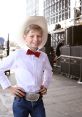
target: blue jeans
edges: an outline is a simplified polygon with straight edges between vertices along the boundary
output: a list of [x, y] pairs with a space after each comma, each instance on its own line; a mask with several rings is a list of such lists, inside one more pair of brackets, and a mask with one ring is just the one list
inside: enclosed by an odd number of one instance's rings
[[13, 111], [14, 117], [28, 117], [30, 113], [31, 117], [46, 117], [45, 110], [42, 98], [39, 98], [39, 100], [35, 102], [31, 102], [24, 99], [26, 98], [14, 98], [13, 107]]

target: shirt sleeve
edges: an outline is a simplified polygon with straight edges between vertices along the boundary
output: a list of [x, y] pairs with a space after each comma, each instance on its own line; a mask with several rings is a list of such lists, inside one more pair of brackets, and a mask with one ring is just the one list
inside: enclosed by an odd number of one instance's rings
[[14, 53], [10, 55], [5, 58], [3, 58], [0, 62], [0, 84], [3, 89], [5, 89], [10, 86], [11, 86], [11, 84], [8, 78], [5, 74], [5, 71], [10, 70], [13, 65], [15, 58], [15, 53]]
[[43, 84], [47, 89], [50, 83], [52, 78], [52, 73], [53, 75], [52, 71], [52, 67], [51, 66], [48, 58], [46, 54], [45, 64], [44, 71], [43, 82], [42, 86]]

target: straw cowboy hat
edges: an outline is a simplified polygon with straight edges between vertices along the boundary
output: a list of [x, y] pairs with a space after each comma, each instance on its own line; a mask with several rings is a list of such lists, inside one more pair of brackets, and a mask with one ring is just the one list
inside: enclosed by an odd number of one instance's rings
[[31, 16], [27, 17], [27, 18], [22, 27], [21, 34], [20, 33], [21, 37], [20, 37], [22, 40], [22, 44], [25, 44], [23, 43], [24, 39], [23, 41], [23, 36], [25, 28], [32, 24], [33, 24], [37, 25], [41, 27], [43, 31], [43, 38], [42, 36], [43, 40], [41, 44], [40, 44], [38, 48], [41, 49], [45, 44], [47, 40], [48, 33], [47, 22], [45, 18], [43, 17], [45, 16]]

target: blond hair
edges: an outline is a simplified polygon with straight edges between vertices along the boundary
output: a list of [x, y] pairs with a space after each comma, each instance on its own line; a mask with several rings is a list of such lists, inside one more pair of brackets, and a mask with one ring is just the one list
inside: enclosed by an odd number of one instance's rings
[[37, 25], [33, 24], [30, 25], [25, 27], [24, 31], [24, 35], [25, 35], [31, 30], [35, 30], [40, 32], [41, 34], [42, 35], [43, 35], [43, 31], [41, 27]]

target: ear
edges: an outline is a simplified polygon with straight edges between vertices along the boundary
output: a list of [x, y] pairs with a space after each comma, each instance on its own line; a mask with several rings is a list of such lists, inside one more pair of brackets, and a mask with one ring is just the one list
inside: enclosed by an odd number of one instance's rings
[[27, 35], [23, 35], [24, 41], [26, 37], [26, 36]]

